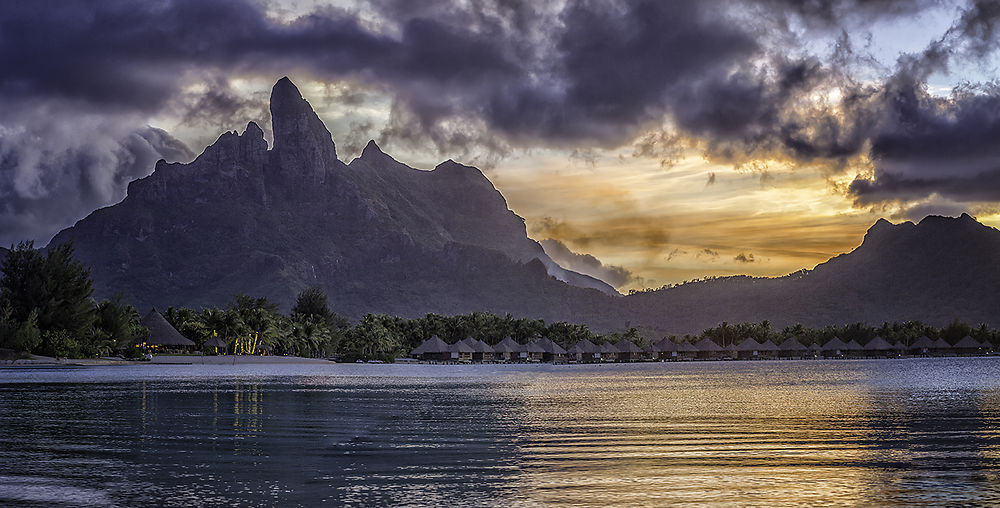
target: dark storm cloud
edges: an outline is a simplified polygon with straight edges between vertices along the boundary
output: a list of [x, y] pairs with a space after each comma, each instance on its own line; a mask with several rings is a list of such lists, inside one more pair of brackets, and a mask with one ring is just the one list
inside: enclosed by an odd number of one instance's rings
[[[910, 16], [939, 3], [932, 0], [748, 0], [738, 4], [716, 0], [582, 0], [561, 4], [512, 0], [468, 0], [362, 1], [350, 8], [321, 7], [296, 19], [277, 19], [264, 3], [253, 0], [163, 0], [154, 2], [65, 0], [58, 2], [0, 2], [0, 111], [0, 141], [4, 145], [3, 175], [17, 175], [19, 185], [4, 183], [7, 195], [25, 199], [73, 188], [73, 180], [97, 174], [117, 190], [83, 193], [112, 201], [123, 192], [125, 176], [141, 176], [141, 170], [113, 163], [148, 118], [168, 111], [191, 123], [232, 128], [267, 112], [262, 97], [245, 97], [231, 87], [230, 78], [290, 75], [344, 81], [383, 92], [392, 100], [391, 117], [378, 136], [391, 143], [434, 148], [453, 157], [485, 153], [487, 163], [516, 149], [544, 146], [586, 150], [635, 144], [636, 156], [657, 157], [668, 166], [683, 142], [699, 148], [712, 160], [743, 164], [760, 158], [820, 164], [837, 170], [853, 157], [867, 153], [875, 163], [874, 176], [849, 187], [859, 203], [925, 196], [936, 191], [958, 201], [980, 195], [994, 173], [997, 91], [987, 86], [943, 100], [926, 93], [930, 73], [947, 71], [954, 58], [981, 59], [991, 54], [997, 45], [1000, 1], [974, 1], [963, 6], [952, 28], [920, 54], [904, 56], [883, 82], [858, 82], [852, 75], [853, 66], [869, 57], [852, 51], [848, 31], [865, 29], [874, 20]], [[19, 132], [46, 132], [37, 119], [73, 123], [96, 115], [117, 128], [94, 143], [69, 143], [65, 149], [97, 164], [26, 164], [33, 149]], [[815, 31], [843, 33], [832, 59], [810, 55], [801, 39]], [[836, 104], [815, 105], [813, 95], [833, 89], [840, 92]], [[7, 225], [20, 215], [8, 211], [0, 237], [20, 227]], [[152, 148], [161, 156], [171, 142]], [[805, 27], [805, 36], [791, 26]]]

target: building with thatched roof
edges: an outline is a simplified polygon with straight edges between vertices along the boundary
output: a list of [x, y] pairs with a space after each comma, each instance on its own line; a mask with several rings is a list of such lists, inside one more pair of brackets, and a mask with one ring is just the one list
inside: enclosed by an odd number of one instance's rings
[[677, 344], [678, 354], [678, 358], [693, 358], [697, 356], [698, 352], [698, 348], [692, 343], [687, 341], [684, 341]]
[[447, 347], [452, 360], [467, 363], [472, 361], [472, 356], [475, 351], [473, 347], [461, 341], [459, 341]]
[[519, 353], [523, 360], [531, 362], [541, 362], [546, 351], [543, 347], [538, 344], [537, 340], [529, 342], [523, 345], [523, 349]]
[[445, 342], [436, 335], [435, 335], [421, 343], [418, 347], [411, 351], [410, 356], [418, 359], [437, 361], [446, 361], [451, 359], [450, 345]]
[[972, 355], [981, 354], [986, 352], [983, 347], [983, 344], [970, 336], [966, 335], [953, 345], [952, 349], [959, 354], [968, 355]]
[[494, 352], [493, 348], [484, 342], [473, 338], [470, 336], [461, 341], [473, 349], [472, 357], [472, 361], [477, 362], [486, 362], [493, 361], [494, 357]]
[[582, 339], [567, 350], [567, 355], [570, 360], [583, 363], [590, 363], [596, 361], [600, 361], [600, 348], [589, 340]]
[[541, 361], [548, 362], [560, 363], [566, 361], [567, 351], [550, 339], [543, 337], [534, 341], [534, 344], [543, 350]]
[[606, 342], [599, 345], [600, 351], [600, 358], [602, 362], [612, 362], [617, 361], [619, 352], [615, 345], [609, 342]]
[[844, 352], [848, 350], [848, 345], [838, 337], [834, 337], [822, 345], [822, 350], [825, 356], [842, 356]]
[[761, 344], [752, 338], [747, 338], [732, 347], [733, 351], [737, 357], [744, 358], [754, 358], [758, 356]]
[[680, 352], [680, 346], [669, 338], [665, 337], [664, 338], [650, 346], [649, 349], [653, 359], [676, 359]]
[[144, 341], [145, 345], [153, 349], [188, 349], [193, 348], [196, 344], [192, 341], [186, 338], [179, 332], [159, 313], [154, 308], [142, 319], [141, 324], [149, 330], [149, 334]]
[[921, 354], [923, 355], [930, 354], [935, 347], [934, 342], [930, 338], [925, 335], [923, 335], [910, 344], [909, 349], [915, 354]]
[[806, 353], [807, 349], [799, 340], [793, 337], [789, 337], [778, 346], [780, 356], [785, 357], [801, 357]]
[[492, 346], [495, 360], [500, 361], [516, 361], [520, 360], [520, 353], [522, 350], [526, 352], [523, 345], [519, 344], [510, 337], [505, 337], [503, 340]]
[[895, 345], [891, 344], [880, 336], [877, 336], [864, 345], [864, 351], [866, 355], [873, 356], [895, 356], [898, 351]]
[[760, 344], [758, 351], [762, 357], [775, 357], [780, 350], [778, 346], [773, 342], [769, 338]]
[[644, 352], [641, 348], [631, 341], [626, 339], [621, 339], [614, 345], [618, 352], [617, 360], [623, 362], [631, 362], [641, 360]]
[[697, 356], [700, 358], [714, 358], [719, 356], [723, 353], [724, 349], [712, 340], [706, 337], [695, 343], [694, 346], [697, 350]]

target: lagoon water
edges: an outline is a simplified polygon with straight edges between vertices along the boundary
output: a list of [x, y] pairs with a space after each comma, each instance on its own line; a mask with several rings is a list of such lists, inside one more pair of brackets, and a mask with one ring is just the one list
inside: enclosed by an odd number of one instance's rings
[[635, 506], [692, 505], [1000, 505], [1000, 361], [989, 357], [858, 361], [696, 362], [661, 364], [532, 366], [340, 365], [158, 365], [40, 369], [0, 369], [0, 505], [55, 506], [316, 506], [321, 504], [462, 506], [619, 505]]

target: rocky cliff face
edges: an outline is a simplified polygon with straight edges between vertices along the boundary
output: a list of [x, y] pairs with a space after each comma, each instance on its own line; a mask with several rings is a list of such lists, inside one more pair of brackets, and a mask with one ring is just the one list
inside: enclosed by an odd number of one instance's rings
[[[53, 244], [74, 240], [78, 257], [92, 267], [97, 297], [121, 293], [140, 307], [223, 305], [239, 292], [268, 297], [288, 308], [298, 291], [315, 284], [325, 287], [338, 311], [354, 316], [369, 312], [390, 312], [406, 316], [432, 312], [462, 312], [488, 310], [551, 318], [567, 317], [569, 300], [602, 301], [615, 291], [599, 280], [562, 269], [544, 254], [540, 246], [526, 236], [523, 220], [507, 208], [506, 201], [479, 170], [447, 160], [431, 171], [415, 170], [392, 159], [372, 142], [349, 166], [338, 159], [330, 133], [289, 79], [283, 77], [272, 90], [271, 106], [274, 147], [269, 151], [261, 129], [252, 121], [242, 134], [227, 131], [190, 164], [168, 164], [160, 160], [151, 176], [130, 183], [126, 200], [96, 212], [55, 236]], [[529, 298], [520, 295], [525, 289], [538, 292]]]

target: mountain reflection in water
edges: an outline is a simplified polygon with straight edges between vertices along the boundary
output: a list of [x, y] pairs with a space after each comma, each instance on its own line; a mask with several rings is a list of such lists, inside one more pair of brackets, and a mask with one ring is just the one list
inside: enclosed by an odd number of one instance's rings
[[312, 506], [323, 502], [368, 505], [536, 505], [545, 504], [659, 506], [666, 504], [799, 505], [1000, 504], [1000, 361], [986, 358], [863, 361], [741, 362], [568, 366], [295, 365], [98, 367], [74, 369], [0, 369], [0, 505], [154, 505]]

